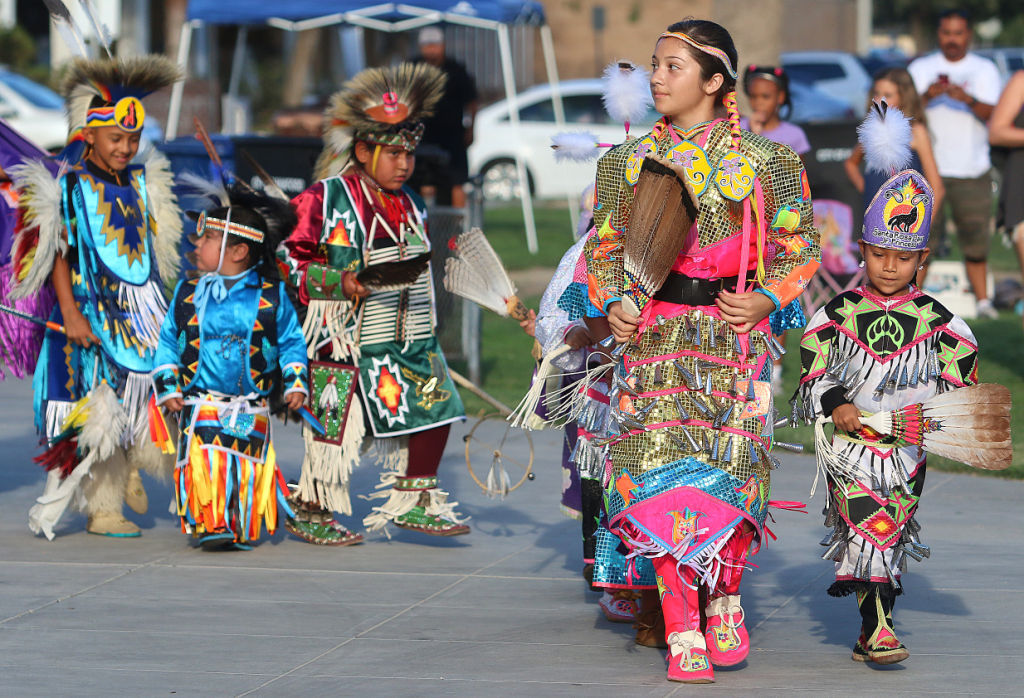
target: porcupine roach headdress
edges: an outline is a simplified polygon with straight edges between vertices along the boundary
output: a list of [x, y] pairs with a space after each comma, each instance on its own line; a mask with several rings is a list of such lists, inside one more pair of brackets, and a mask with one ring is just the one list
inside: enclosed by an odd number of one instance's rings
[[423, 135], [423, 119], [430, 116], [443, 93], [447, 78], [441, 70], [426, 63], [403, 63], [395, 67], [373, 68], [362, 71], [346, 83], [343, 89], [333, 95], [325, 112], [326, 124], [324, 136], [325, 146], [316, 164], [315, 177], [321, 179], [339, 173], [347, 166], [353, 140], [361, 140], [374, 146], [399, 146], [409, 150], [415, 149]]
[[[142, 56], [90, 60], [79, 57], [73, 60], [63, 81], [61, 92], [66, 101], [69, 130], [67, 155], [80, 155], [83, 148], [72, 148], [82, 140], [82, 128], [88, 127], [116, 126], [127, 132], [136, 132], [142, 129], [146, 113], [140, 99], [183, 78], [178, 65], [165, 56], [151, 54]], [[68, 157], [70, 161], [78, 157]]]

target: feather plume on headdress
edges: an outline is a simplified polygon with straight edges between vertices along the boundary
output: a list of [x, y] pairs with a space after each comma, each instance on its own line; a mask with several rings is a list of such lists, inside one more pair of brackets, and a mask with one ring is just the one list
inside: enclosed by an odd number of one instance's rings
[[552, 137], [551, 147], [554, 151], [554, 156], [557, 161], [570, 161], [587, 162], [595, 160], [599, 156], [601, 147], [610, 147], [610, 144], [600, 143], [596, 135], [590, 132], [580, 131], [576, 132], [564, 132], [556, 134]]
[[431, 115], [442, 95], [448, 78], [440, 69], [425, 63], [403, 63], [395, 67], [372, 68], [362, 71], [346, 83], [340, 91], [332, 95], [325, 113], [326, 123], [324, 137], [325, 147], [316, 164], [316, 175], [318, 179], [337, 173], [344, 167], [353, 140], [357, 139], [383, 145], [400, 145], [414, 150], [422, 135], [421, 121]]
[[602, 99], [606, 111], [614, 121], [623, 122], [628, 135], [630, 122], [636, 122], [643, 118], [653, 106], [653, 100], [650, 90], [650, 73], [645, 69], [627, 60], [619, 60], [608, 65], [604, 70], [602, 79], [604, 83]]
[[912, 160], [911, 143], [912, 133], [910, 120], [898, 109], [887, 105], [885, 100], [872, 103], [865, 120], [857, 127], [859, 140], [864, 150], [866, 169], [879, 172], [890, 176], [909, 167]]
[[61, 93], [66, 99], [69, 130], [71, 136], [85, 125], [87, 113], [94, 98], [98, 97], [108, 103], [113, 103], [124, 97], [132, 96], [139, 99], [184, 78], [178, 64], [164, 56], [151, 54], [142, 56], [111, 59], [88, 60], [79, 58], [72, 61], [62, 82]]

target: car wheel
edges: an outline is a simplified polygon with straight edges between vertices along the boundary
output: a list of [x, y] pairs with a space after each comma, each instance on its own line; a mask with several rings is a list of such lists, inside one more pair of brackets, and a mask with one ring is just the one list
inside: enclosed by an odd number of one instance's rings
[[[521, 192], [518, 178], [516, 162], [511, 159], [499, 159], [488, 163], [481, 169], [481, 185], [484, 201], [510, 201], [521, 197]], [[531, 195], [534, 191], [534, 184], [532, 175], [527, 169], [527, 177]]]

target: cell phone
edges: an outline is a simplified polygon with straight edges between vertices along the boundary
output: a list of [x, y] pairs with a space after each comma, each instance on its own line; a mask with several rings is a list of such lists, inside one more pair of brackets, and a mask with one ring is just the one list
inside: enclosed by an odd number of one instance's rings
[[938, 82], [943, 85], [949, 85], [949, 75], [944, 73], [938, 75]]

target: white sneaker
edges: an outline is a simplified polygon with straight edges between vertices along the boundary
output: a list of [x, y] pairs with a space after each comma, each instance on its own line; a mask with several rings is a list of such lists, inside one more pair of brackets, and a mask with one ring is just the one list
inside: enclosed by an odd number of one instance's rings
[[977, 301], [976, 310], [978, 316], [983, 318], [992, 319], [998, 319], [999, 315], [991, 300], [987, 298]]

